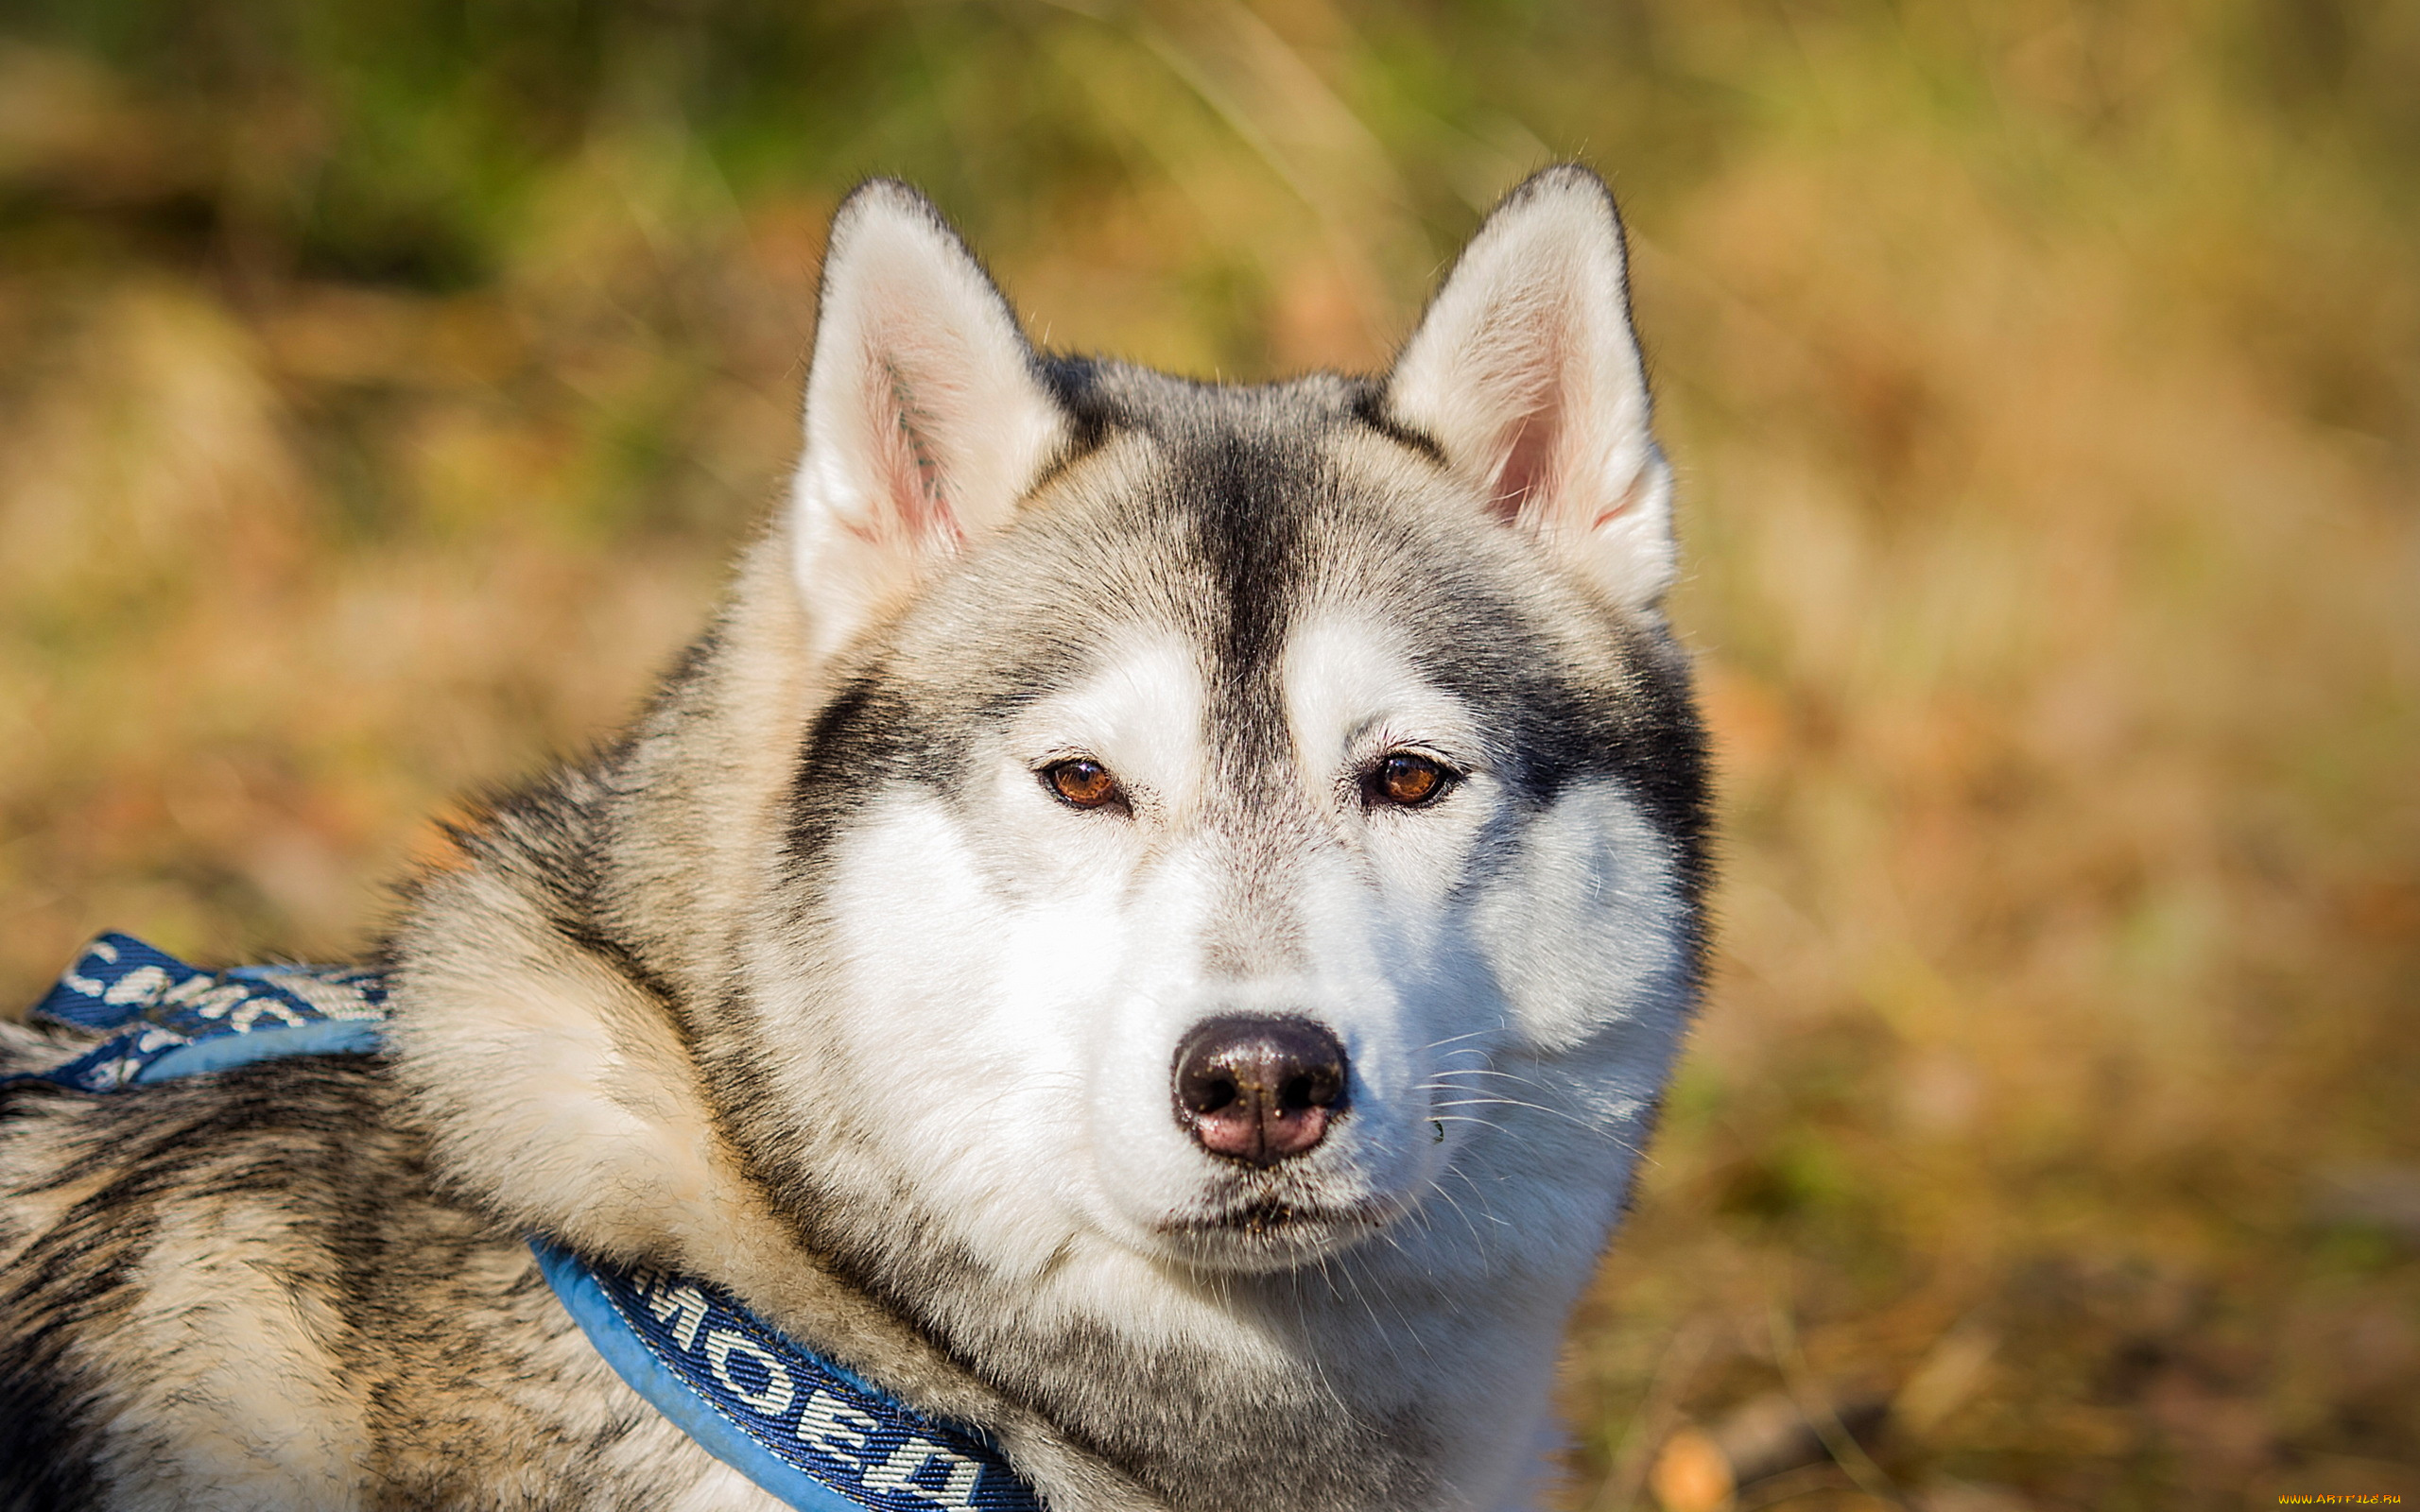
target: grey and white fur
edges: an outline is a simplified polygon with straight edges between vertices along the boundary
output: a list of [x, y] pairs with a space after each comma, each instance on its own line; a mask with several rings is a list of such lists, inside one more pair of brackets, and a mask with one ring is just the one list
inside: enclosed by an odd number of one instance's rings
[[[1685, 662], [1660, 610], [1675, 573], [1668, 470], [1653, 439], [1615, 205], [1593, 174], [1566, 165], [1529, 180], [1483, 223], [1388, 374], [1230, 387], [1032, 351], [1006, 302], [930, 204], [895, 181], [865, 184], [838, 212], [827, 254], [796, 482], [704, 633], [618, 741], [494, 802], [416, 880], [381, 954], [394, 995], [389, 1051], [264, 1064], [110, 1098], [18, 1089], [0, 1126], [0, 1508], [737, 1508], [774, 1504], [625, 1388], [538, 1277], [523, 1236], [709, 1278], [792, 1334], [926, 1411], [987, 1430], [1057, 1512], [1488, 1512], [1535, 1505], [1554, 1464], [1549, 1392], [1561, 1331], [1616, 1223], [1701, 979], [1707, 858], [1704, 760]], [[1249, 1160], [1207, 1137], [1170, 1081], [1186, 1037], [1226, 1020], [1314, 1025], [1342, 1058], [1309, 1146]], [[10, 1057], [49, 1051], [35, 1032], [0, 1025]]]

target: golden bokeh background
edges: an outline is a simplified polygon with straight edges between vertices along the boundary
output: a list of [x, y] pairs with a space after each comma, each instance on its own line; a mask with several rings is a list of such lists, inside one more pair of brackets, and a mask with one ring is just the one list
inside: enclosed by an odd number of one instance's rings
[[204, 961], [357, 953], [448, 796], [504, 781], [611, 730], [690, 632], [788, 462], [823, 218], [858, 176], [904, 174], [958, 217], [1044, 340], [1236, 379], [1381, 363], [1481, 208], [1533, 166], [1580, 156], [1623, 196], [1690, 566], [1674, 611], [1700, 658], [1723, 774], [1720, 969], [1625, 1233], [1575, 1329], [1567, 1373], [1573, 1509], [1908, 1506], [1939, 1512], [2274, 1505], [2280, 1493], [2420, 1492], [2420, 8], [2394, 0], [1485, 0], [1481, 3], [750, 0], [20, 0], [0, 22], [0, 995], [28, 1002], [92, 932], [122, 927]]

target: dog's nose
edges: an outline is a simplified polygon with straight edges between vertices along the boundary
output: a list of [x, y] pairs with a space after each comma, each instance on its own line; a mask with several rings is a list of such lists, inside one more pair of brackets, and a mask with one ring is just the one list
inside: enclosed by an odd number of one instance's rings
[[1200, 1023], [1178, 1047], [1173, 1074], [1177, 1118], [1209, 1153], [1264, 1167], [1306, 1152], [1322, 1141], [1335, 1116], [1341, 1111], [1347, 1078], [1347, 1055], [1341, 1042], [1326, 1028], [1305, 1019], [1258, 1016], [1220, 1016]]

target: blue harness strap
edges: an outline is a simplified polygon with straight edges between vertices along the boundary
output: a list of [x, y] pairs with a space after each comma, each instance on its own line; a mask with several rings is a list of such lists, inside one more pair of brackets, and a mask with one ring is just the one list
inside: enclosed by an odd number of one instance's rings
[[28, 1021], [113, 1036], [99, 1043], [79, 1045], [57, 1065], [0, 1077], [0, 1085], [38, 1080], [87, 1092], [104, 1092], [285, 1056], [375, 1051], [387, 995], [377, 973], [360, 969], [292, 966], [244, 967], [216, 973], [192, 967], [130, 936], [107, 933], [92, 942], [44, 998], [28, 1012]]
[[[599, 1353], [626, 1383], [708, 1451], [799, 1512], [1043, 1511], [1040, 1499], [981, 1435], [927, 1418], [780, 1333], [731, 1296], [703, 1280], [584, 1260], [546, 1239], [529, 1239], [542, 1273]], [[387, 993], [377, 972], [355, 968], [273, 966], [204, 971], [123, 934], [98, 936], [27, 1018], [109, 1039], [66, 1042], [57, 1063], [0, 1077], [0, 1086], [35, 1082], [98, 1094], [285, 1057], [378, 1050]]]

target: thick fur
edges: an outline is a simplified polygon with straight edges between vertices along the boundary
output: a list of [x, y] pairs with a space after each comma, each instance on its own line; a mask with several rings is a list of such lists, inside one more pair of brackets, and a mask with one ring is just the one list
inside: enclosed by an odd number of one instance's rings
[[[1514, 1508], [1533, 1504], [1555, 1442], [1547, 1402], [1559, 1332], [1617, 1216], [1701, 975], [1705, 782], [1686, 670], [1658, 608], [1673, 574], [1669, 475], [1653, 440], [1613, 203], [1592, 175], [1564, 167], [1526, 183], [1486, 222], [1390, 374], [1234, 388], [1031, 352], [993, 285], [925, 201], [895, 183], [867, 185], [835, 221], [793, 499], [743, 560], [719, 616], [620, 742], [498, 802], [422, 878], [386, 951], [395, 1011], [388, 1054], [269, 1064], [107, 1099], [20, 1090], [0, 1131], [0, 1507], [730, 1507], [770, 1504], [621, 1386], [544, 1288], [522, 1235], [709, 1277], [798, 1337], [929, 1411], [986, 1429], [1058, 1512]], [[1172, 1116], [1171, 1057], [1190, 1025], [1236, 1010], [1295, 1013], [1327, 1023], [1351, 1052], [1349, 1100], [1317, 1149], [1264, 1171], [1210, 1157]], [[1403, 750], [1437, 761], [1458, 780], [1424, 808], [1373, 801], [1365, 774]], [[1088, 813], [1055, 800], [1039, 773], [1080, 757], [1115, 774], [1123, 801]]]

